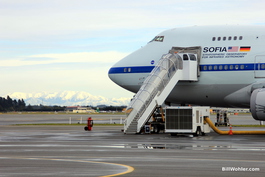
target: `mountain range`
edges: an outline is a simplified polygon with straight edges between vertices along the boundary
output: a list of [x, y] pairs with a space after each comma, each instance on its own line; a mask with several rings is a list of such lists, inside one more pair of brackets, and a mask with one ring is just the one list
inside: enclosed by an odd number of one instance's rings
[[12, 99], [22, 99], [25, 101], [26, 105], [41, 105], [39, 104], [53, 106], [51, 105], [66, 106], [85, 106], [92, 105], [90, 106], [104, 105], [117, 106], [128, 105], [131, 98], [106, 98], [102, 96], [95, 96], [87, 92], [79, 91], [64, 91], [60, 92], [52, 92], [28, 93], [16, 92], [8, 94]]

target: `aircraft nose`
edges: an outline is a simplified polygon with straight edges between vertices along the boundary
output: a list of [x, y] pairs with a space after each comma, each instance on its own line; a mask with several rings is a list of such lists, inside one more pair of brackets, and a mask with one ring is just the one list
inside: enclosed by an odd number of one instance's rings
[[112, 81], [118, 85], [121, 85], [119, 78], [117, 78], [117, 74], [114, 73], [117, 73], [118, 69], [117, 67], [112, 67], [109, 69], [108, 76]]

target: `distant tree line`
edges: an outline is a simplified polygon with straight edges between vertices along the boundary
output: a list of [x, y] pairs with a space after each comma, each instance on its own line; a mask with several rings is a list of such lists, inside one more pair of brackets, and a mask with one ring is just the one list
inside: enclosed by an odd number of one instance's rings
[[39, 104], [41, 105], [30, 105], [29, 103], [29, 105], [25, 107], [24, 111], [30, 111], [28, 112], [33, 111], [48, 112], [54, 112], [65, 111], [66, 106], [56, 106], [58, 105], [52, 106], [46, 106]]
[[[45, 111], [49, 112], [53, 111], [54, 112], [65, 111], [66, 106], [46, 106], [39, 104], [41, 105], [30, 105], [30, 104], [26, 106], [26, 105], [23, 99], [17, 99], [19, 100], [14, 99], [14, 100], [7, 96], [7, 98], [1, 97], [0, 98], [0, 112], [5, 112], [24, 111], [41, 111], [45, 112]], [[92, 109], [97, 110], [109, 112], [110, 111], [116, 111], [121, 112], [127, 106], [113, 106], [100, 105], [96, 106], [88, 106], [86, 107], [91, 107]]]
[[0, 97], [0, 112], [18, 111], [23, 111], [25, 109], [26, 105], [23, 99], [14, 100], [9, 97], [8, 95], [7, 98]]

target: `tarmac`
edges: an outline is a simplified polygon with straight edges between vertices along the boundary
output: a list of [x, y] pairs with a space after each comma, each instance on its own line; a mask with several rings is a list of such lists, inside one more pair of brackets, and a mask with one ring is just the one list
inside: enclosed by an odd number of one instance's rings
[[[97, 126], [93, 127], [92, 131], [84, 131], [84, 126], [80, 125], [65, 126], [19, 125], [14, 125], [22, 122], [33, 123], [36, 119], [40, 122], [55, 122], [69, 121], [61, 115], [32, 115], [32, 117], [25, 115], [14, 115], [0, 114], [0, 177], [43, 176], [83, 176], [90, 177], [105, 176], [144, 177], [185, 176], [241, 176], [264, 176], [265, 168], [265, 135], [219, 135], [213, 132], [210, 133], [205, 136], [195, 137], [188, 135], [171, 136], [163, 133], [157, 134], [125, 135], [121, 130], [123, 126]], [[235, 123], [240, 119], [242, 124], [252, 122], [258, 124], [257, 122], [244, 115], [242, 116], [231, 116], [231, 122]], [[94, 116], [95, 120], [103, 121], [101, 116]], [[114, 121], [113, 115], [104, 116], [108, 122], [108, 117], [112, 116], [111, 120]], [[244, 128], [247, 129], [262, 129], [260, 128]], [[77, 118], [72, 120], [77, 121], [81, 121]], [[229, 129], [227, 126], [221, 129]], [[117, 121], [121, 118], [119, 114]], [[232, 128], [235, 129], [245, 129], [243, 128]]]

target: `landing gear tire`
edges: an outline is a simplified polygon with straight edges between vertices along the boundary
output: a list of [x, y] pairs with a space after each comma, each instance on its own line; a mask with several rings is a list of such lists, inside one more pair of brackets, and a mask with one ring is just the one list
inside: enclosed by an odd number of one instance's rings
[[201, 136], [202, 135], [201, 128], [199, 127], [197, 127], [197, 129], [195, 133], [194, 132], [194, 136]]
[[154, 125], [153, 130], [154, 128], [153, 132], [157, 134], [160, 132], [160, 128], [159, 125]]

